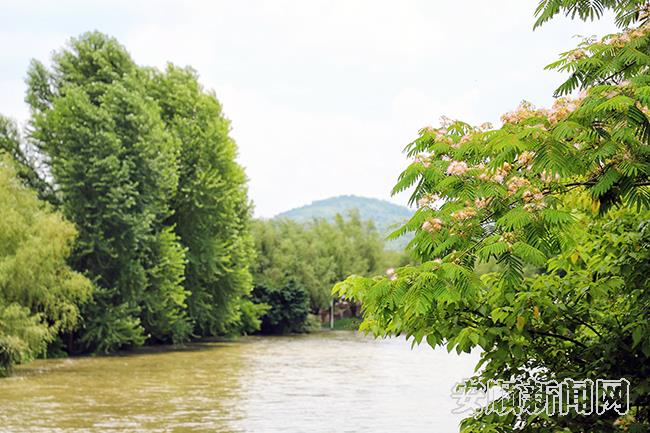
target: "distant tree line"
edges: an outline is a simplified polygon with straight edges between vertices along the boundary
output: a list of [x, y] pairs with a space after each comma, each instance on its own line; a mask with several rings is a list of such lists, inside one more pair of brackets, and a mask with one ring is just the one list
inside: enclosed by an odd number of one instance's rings
[[309, 326], [307, 321], [309, 313], [316, 314], [329, 307], [332, 298], [331, 291], [333, 285], [350, 275], [369, 276], [384, 273], [388, 268], [408, 263], [408, 259], [404, 254], [385, 250], [383, 239], [371, 221], [362, 221], [358, 213], [353, 211], [346, 216], [337, 214], [331, 223], [325, 219], [314, 219], [310, 222], [303, 224], [288, 219], [254, 220], [253, 228], [257, 257], [252, 267], [254, 285], [253, 298], [256, 302], [270, 304], [270, 309], [262, 318], [262, 331], [270, 333], [299, 332]]

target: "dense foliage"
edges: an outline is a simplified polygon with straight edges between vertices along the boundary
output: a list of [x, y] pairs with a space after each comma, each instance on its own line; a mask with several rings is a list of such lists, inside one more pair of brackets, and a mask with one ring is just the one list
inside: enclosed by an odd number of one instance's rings
[[30, 187], [38, 193], [39, 198], [44, 199], [52, 203], [56, 203], [56, 198], [53, 193], [52, 188], [45, 178], [43, 171], [44, 166], [43, 162], [39, 160], [39, 155], [32, 146], [28, 146], [22, 138], [19, 129], [15, 123], [10, 119], [0, 115], [0, 150], [9, 156], [12, 160], [12, 162], [18, 176], [24, 184]]
[[305, 331], [309, 310], [309, 295], [305, 288], [299, 286], [292, 280], [288, 280], [284, 286], [280, 287], [267, 287], [259, 285], [254, 288], [252, 295], [252, 299], [255, 304], [268, 306], [261, 318], [261, 323], [260, 332], [264, 334], [285, 334]]
[[68, 349], [106, 352], [147, 342], [183, 342], [192, 336], [224, 334], [258, 326], [260, 310], [245, 299], [252, 287], [249, 266], [254, 250], [249, 228], [250, 208], [243, 169], [235, 162], [237, 150], [229, 135], [229, 125], [214, 94], [203, 90], [194, 71], [169, 66], [164, 72], [136, 65], [123, 46], [103, 34], [95, 32], [82, 35], [54, 54], [50, 69], [35, 60], [29, 68], [27, 100], [32, 114], [24, 139], [12, 122], [0, 117], [0, 147], [13, 158], [21, 181], [38, 192], [75, 225], [78, 235], [68, 260], [73, 269], [87, 276], [93, 283], [92, 299], [81, 305], [81, 326], [67, 339]]
[[172, 204], [173, 213], [168, 223], [173, 227], [183, 246], [187, 248], [187, 266], [185, 272], [185, 287], [189, 292], [188, 304], [190, 315], [194, 321], [194, 332], [198, 335], [211, 335], [229, 332], [240, 320], [246, 309], [242, 304], [242, 297], [250, 291], [251, 277], [248, 267], [253, 253], [253, 242], [249, 230], [251, 207], [248, 201], [245, 172], [235, 161], [238, 149], [229, 135], [230, 123], [224, 116], [220, 105], [214, 94], [202, 90], [195, 71], [169, 66], [163, 74], [153, 70], [150, 89], [161, 109], [161, 115], [167, 129], [180, 145], [178, 183]]
[[[650, 100], [650, 31], [646, 2], [542, 1], [538, 13], [540, 24], [559, 12], [586, 18], [601, 16], [603, 7], [616, 9], [619, 25], [638, 25], [600, 40], [587, 40], [550, 67], [571, 73], [557, 91], [558, 96], [580, 91], [579, 95], [557, 99], [552, 109], [538, 109], [527, 103], [502, 117], [503, 125], [497, 129], [488, 124], [479, 127], [445, 119], [441, 128], [425, 127], [405, 151], [415, 160], [401, 175], [395, 191], [413, 188], [412, 200], [419, 208], [411, 220], [394, 235], [416, 232], [409, 248], [422, 259], [423, 265], [403, 267], [385, 278], [352, 277], [336, 286], [335, 292], [364, 302], [364, 329], [378, 335], [403, 334], [434, 346], [445, 344], [450, 351], [467, 352], [478, 346], [482, 349], [477, 381], [539, 378], [543, 380], [627, 378], [631, 384], [631, 412], [625, 418], [610, 410], [601, 416], [484, 415], [466, 419], [461, 430], [468, 432], [511, 431], [514, 426], [529, 432], [647, 430], [650, 422], [650, 328], [650, 295], [648, 290], [650, 178], [650, 120], [647, 113]], [[479, 276], [476, 264], [497, 261], [496, 271]], [[526, 266], [540, 269], [534, 276], [523, 273]]]
[[45, 352], [48, 344], [53, 342], [59, 333], [71, 332], [79, 322], [79, 305], [89, 297], [91, 284], [86, 278], [70, 269], [66, 263], [76, 235], [76, 230], [70, 222], [64, 220], [60, 214], [52, 211], [48, 205], [38, 200], [35, 193], [26, 187], [17, 175], [14, 164], [6, 153], [0, 152], [0, 238], [0, 376], [8, 372], [12, 364], [27, 360]]
[[[184, 251], [173, 232], [162, 223], [173, 214], [168, 198], [174, 194], [178, 178], [178, 143], [166, 132], [157, 108], [142, 85], [144, 76], [125, 50], [115, 41], [93, 32], [71, 42], [70, 47], [55, 54], [51, 72], [38, 62], [33, 62], [28, 75], [28, 100], [33, 113], [30, 137], [47, 158], [64, 215], [75, 223], [80, 233], [71, 262], [74, 268], [86, 273], [96, 285], [93, 301], [86, 306], [84, 313], [85, 321], [80, 341], [91, 350], [111, 351], [121, 346], [142, 344], [148, 334], [170, 336], [177, 341], [185, 338], [189, 330], [181, 325], [163, 323], [187, 320], [182, 311], [186, 294], [181, 284], [184, 262]], [[170, 329], [178, 330], [181, 334], [170, 334]]]
[[284, 219], [261, 221], [255, 221], [253, 234], [256, 242], [257, 258], [253, 268], [254, 285], [274, 289], [287, 286], [291, 282], [308, 291], [311, 311], [316, 312], [329, 306], [331, 298], [331, 289], [334, 284], [349, 275], [354, 274], [367, 276], [382, 273], [390, 266], [396, 266], [403, 257], [398, 254], [384, 251], [382, 239], [372, 223], [362, 221], [356, 213], [352, 212], [347, 219], [338, 214], [332, 223], [322, 219], [315, 219], [305, 225]]

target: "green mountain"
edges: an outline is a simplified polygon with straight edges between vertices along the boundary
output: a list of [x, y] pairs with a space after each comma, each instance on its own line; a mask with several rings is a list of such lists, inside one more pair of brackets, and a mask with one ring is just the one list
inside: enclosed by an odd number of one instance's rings
[[[406, 207], [394, 204], [384, 200], [350, 195], [345, 195], [316, 201], [311, 204], [289, 210], [275, 216], [274, 218], [284, 218], [303, 223], [308, 222], [315, 218], [322, 218], [332, 221], [336, 214], [347, 215], [350, 210], [356, 209], [362, 220], [372, 220], [380, 233], [387, 235], [412, 216], [413, 211]], [[406, 236], [386, 243], [387, 248], [395, 250], [402, 250], [411, 238]]]

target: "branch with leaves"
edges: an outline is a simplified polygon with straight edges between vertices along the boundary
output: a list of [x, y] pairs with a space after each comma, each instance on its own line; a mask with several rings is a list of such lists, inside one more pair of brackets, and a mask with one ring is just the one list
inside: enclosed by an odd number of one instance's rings
[[[530, 417], [524, 420], [494, 416], [470, 418], [463, 423], [464, 432], [505, 431], [515, 423], [530, 432], [583, 431], [586, 426], [602, 431], [619, 431], [619, 426], [647, 428], [650, 418], [649, 392], [650, 360], [650, 295], [647, 290], [649, 273], [650, 145], [650, 25], [637, 16], [640, 26], [597, 40], [586, 41], [549, 67], [571, 74], [558, 90], [557, 95], [580, 94], [558, 98], [551, 108], [537, 108], [526, 102], [502, 117], [502, 126], [495, 128], [489, 124], [477, 126], [444, 118], [439, 128], [424, 127], [404, 151], [414, 160], [399, 177], [394, 193], [412, 190], [410, 202], [419, 206], [412, 219], [390, 236], [415, 233], [408, 249], [423, 264], [398, 268], [387, 277], [364, 278], [353, 276], [335, 286], [335, 293], [363, 302], [364, 318], [361, 329], [377, 336], [400, 335], [460, 353], [480, 348], [482, 354], [476, 379], [525, 379], [537, 375], [546, 379], [624, 377], [632, 381], [634, 412], [625, 420], [612, 412], [597, 419], [570, 417]], [[553, 0], [540, 3], [538, 24], [561, 12], [585, 18], [600, 16], [604, 10], [613, 7], [623, 21], [641, 2], [578, 2]]]

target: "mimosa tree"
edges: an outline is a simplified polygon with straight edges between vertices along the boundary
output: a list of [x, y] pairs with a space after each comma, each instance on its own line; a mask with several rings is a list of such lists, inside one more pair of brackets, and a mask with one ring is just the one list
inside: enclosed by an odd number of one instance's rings
[[[408, 248], [424, 263], [400, 268], [386, 277], [366, 278], [353, 276], [335, 286], [335, 292], [364, 303], [364, 330], [379, 336], [403, 335], [432, 346], [444, 345], [460, 353], [480, 347], [482, 354], [475, 380], [494, 380], [627, 378], [631, 383], [631, 413], [625, 418], [612, 411], [599, 416], [484, 415], [464, 420], [463, 432], [511, 431], [514, 425], [531, 432], [584, 431], [586, 425], [599, 431], [616, 431], [622, 428], [645, 432], [650, 421], [650, 302], [649, 283], [650, 127], [648, 108], [650, 101], [650, 27], [646, 1], [542, 1], [537, 11], [539, 25], [559, 12], [584, 19], [598, 17], [607, 9], [614, 9], [622, 31], [599, 40], [587, 40], [548, 67], [569, 73], [569, 78], [558, 88], [552, 108], [537, 108], [526, 102], [502, 117], [502, 127], [480, 126], [445, 119], [439, 128], [425, 127], [405, 151], [414, 160], [401, 175], [393, 192], [412, 189], [411, 202], [419, 204], [416, 214], [393, 236], [416, 232]], [[496, 271], [482, 275], [476, 269], [478, 263], [494, 263]]]

